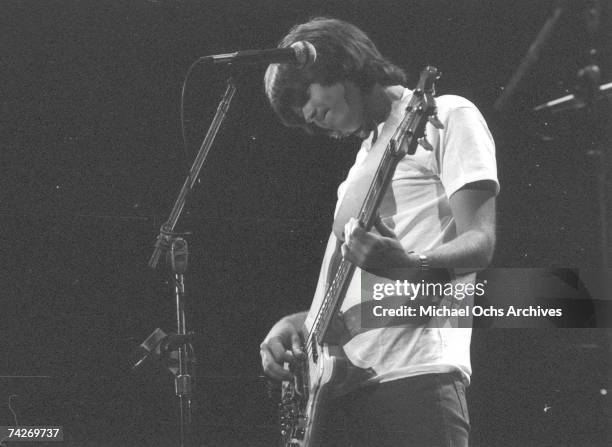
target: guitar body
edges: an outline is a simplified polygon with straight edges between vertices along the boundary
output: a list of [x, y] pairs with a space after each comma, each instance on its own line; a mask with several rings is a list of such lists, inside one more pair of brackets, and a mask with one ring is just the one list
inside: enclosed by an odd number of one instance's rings
[[346, 378], [350, 363], [344, 354], [341, 347], [334, 345], [323, 344], [316, 347], [316, 351], [309, 353], [303, 361], [291, 368], [295, 376], [294, 381], [284, 381], [282, 385], [280, 412], [282, 447], [316, 447], [321, 444], [323, 437], [322, 428], [331, 399], [340, 393]]

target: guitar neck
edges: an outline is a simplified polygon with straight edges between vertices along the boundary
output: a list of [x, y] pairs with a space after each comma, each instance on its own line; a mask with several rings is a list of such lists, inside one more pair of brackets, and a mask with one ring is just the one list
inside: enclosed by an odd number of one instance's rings
[[[382, 155], [358, 214], [358, 219], [363, 228], [369, 231], [374, 225], [378, 216], [378, 209], [389, 186], [398, 163], [405, 156], [414, 154], [419, 143], [418, 139], [424, 136], [425, 127], [429, 117], [435, 117], [436, 110], [433, 96], [434, 82], [439, 76], [437, 68], [429, 66], [424, 69], [416, 88], [399, 125], [395, 130]], [[334, 316], [338, 314], [341, 304], [353, 275], [356, 266], [342, 258], [334, 273], [334, 278], [327, 290], [308, 339], [309, 344], [315, 341], [320, 344], [327, 336]]]
[[316, 341], [320, 344], [327, 336], [334, 316], [338, 314], [341, 303], [349, 284], [355, 270], [355, 265], [346, 260], [342, 259], [335, 273], [334, 278], [325, 295], [317, 320], [313, 328], [312, 335]]
[[[310, 336], [320, 343], [326, 338], [334, 316], [337, 315], [355, 270], [355, 265], [342, 258], [335, 271], [334, 278], [328, 287]], [[365, 229], [369, 230], [373, 227], [378, 214], [378, 209], [391, 180], [399, 159], [393, 155], [393, 151], [389, 149], [382, 158], [370, 188], [359, 213], [359, 220]]]

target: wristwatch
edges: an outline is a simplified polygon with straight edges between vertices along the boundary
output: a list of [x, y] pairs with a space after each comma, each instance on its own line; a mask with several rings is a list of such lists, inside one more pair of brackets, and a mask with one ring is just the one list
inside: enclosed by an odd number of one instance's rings
[[431, 270], [430, 269], [429, 261], [427, 256], [422, 254], [417, 254], [417, 255], [419, 259], [419, 269], [421, 273], [427, 273]]

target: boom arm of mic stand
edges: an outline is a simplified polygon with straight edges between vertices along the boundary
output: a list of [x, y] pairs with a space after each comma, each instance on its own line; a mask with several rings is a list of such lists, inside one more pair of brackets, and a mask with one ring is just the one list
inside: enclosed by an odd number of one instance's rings
[[168, 248], [176, 225], [179, 219], [185, 204], [187, 197], [192, 190], [216, 136], [226, 116], [230, 106], [231, 101], [236, 91], [236, 87], [231, 76], [227, 82], [227, 87], [223, 97], [219, 104], [210, 127], [196, 156], [193, 164], [174, 204], [173, 208], [167, 221], [161, 226], [159, 234], [155, 243], [155, 248], [148, 264], [151, 268], [156, 268], [162, 255]]
[[551, 17], [549, 17], [543, 27], [540, 31], [517, 69], [507, 84], [502, 94], [494, 104], [495, 110], [502, 111], [506, 109], [520, 82], [522, 81], [539, 59], [541, 50], [550, 39], [566, 7], [563, 1], [558, 1]]

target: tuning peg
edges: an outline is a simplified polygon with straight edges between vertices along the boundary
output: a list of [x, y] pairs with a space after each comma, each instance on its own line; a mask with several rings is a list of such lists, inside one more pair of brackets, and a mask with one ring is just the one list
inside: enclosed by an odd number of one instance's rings
[[434, 150], [433, 146], [429, 143], [425, 137], [421, 138], [419, 138], [418, 141], [419, 145], [428, 151], [432, 151]]
[[439, 119], [437, 115], [438, 114], [435, 114], [428, 117], [428, 121], [437, 129], [442, 129], [445, 127], [444, 126]]

